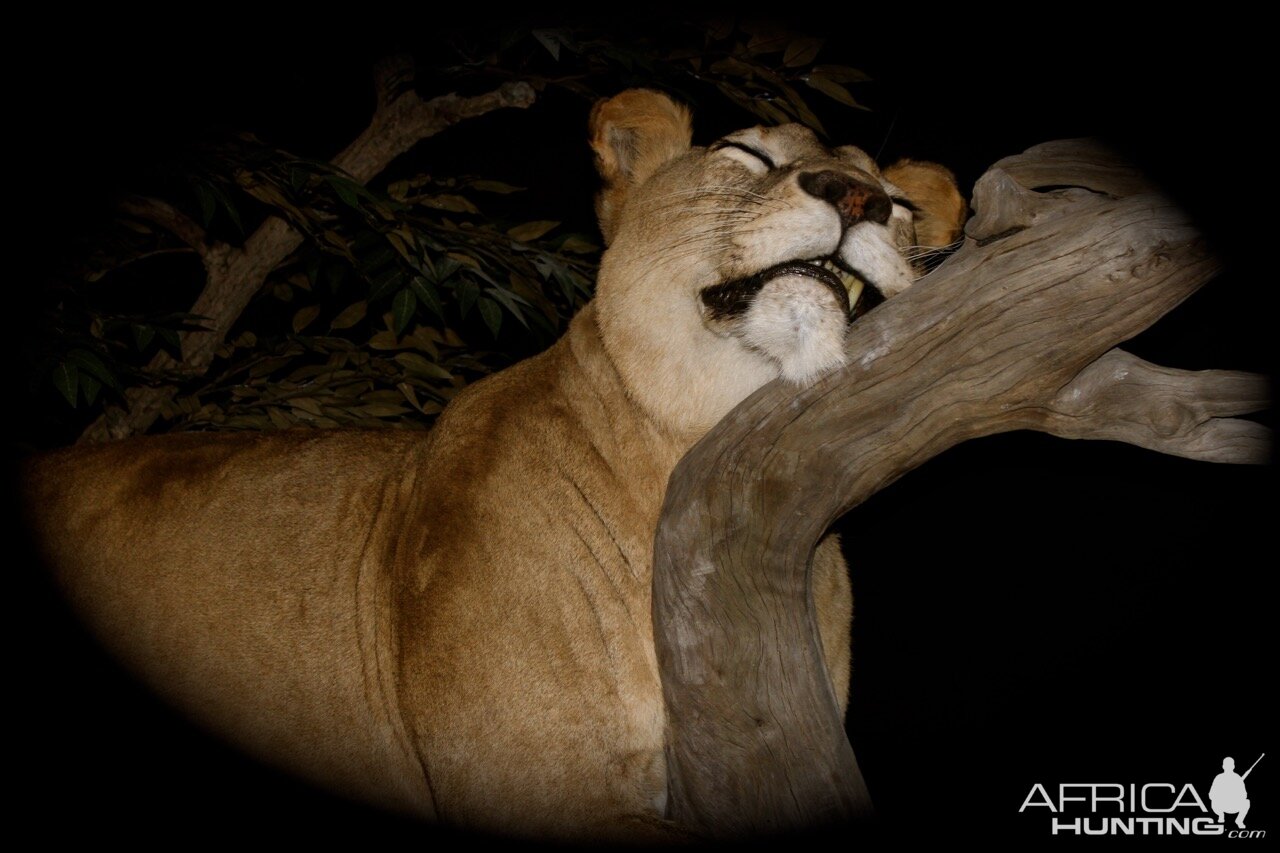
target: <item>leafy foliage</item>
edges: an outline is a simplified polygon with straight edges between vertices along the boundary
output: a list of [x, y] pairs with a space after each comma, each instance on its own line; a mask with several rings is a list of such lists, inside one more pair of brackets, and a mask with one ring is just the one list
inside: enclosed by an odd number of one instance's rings
[[[104, 233], [75, 276], [58, 283], [47, 346], [34, 357], [33, 375], [86, 422], [109, 405], [121, 405], [124, 387], [166, 383], [178, 388], [157, 429], [258, 429], [340, 425], [424, 427], [465, 384], [551, 344], [591, 293], [599, 250], [595, 236], [574, 232], [546, 214], [524, 222], [510, 217], [525, 189], [484, 175], [413, 174], [367, 188], [324, 162], [301, 158], [246, 133], [207, 150], [170, 183], [169, 202], [202, 227], [210, 242], [243, 243], [268, 215], [283, 217], [305, 237], [301, 248], [274, 270], [202, 376], [147, 366], [161, 350], [181, 361], [181, 333], [201, 329], [202, 318], [186, 313], [203, 281], [191, 246], [135, 216], [122, 215]], [[695, 103], [708, 98], [726, 99], [768, 123], [800, 121], [825, 134], [825, 127], [808, 98], [847, 108], [861, 108], [848, 87], [867, 78], [853, 67], [818, 63], [823, 41], [762, 24], [720, 22], [639, 27], [625, 36], [585, 27], [511, 32], [457, 32], [447, 35], [446, 63], [419, 71], [419, 88], [485, 87], [506, 79], [526, 80], [543, 92], [553, 87], [591, 100], [632, 84], [664, 88]]]
[[[611, 29], [573, 28], [534, 29], [526, 36], [520, 32], [455, 36], [450, 47], [463, 61], [445, 70], [458, 77], [516, 77], [530, 81], [535, 87], [560, 86], [592, 99], [631, 85], [667, 89], [697, 104], [710, 91], [729, 100], [766, 123], [802, 122], [824, 136], [827, 129], [803, 93], [816, 93], [846, 107], [865, 110], [848, 87], [871, 79], [855, 67], [817, 62], [825, 40], [789, 30], [775, 22], [722, 19], [696, 22], [635, 23], [623, 35]], [[552, 68], [547, 69], [541, 60], [552, 59]]]
[[[169, 415], [177, 427], [262, 428], [294, 426], [375, 425], [393, 420], [416, 426], [428, 422], [463, 385], [510, 362], [505, 352], [543, 348], [559, 336], [568, 318], [589, 296], [597, 247], [584, 235], [559, 232], [557, 221], [536, 221], [513, 225], [482, 214], [483, 197], [521, 192], [521, 188], [485, 178], [414, 176], [373, 192], [322, 163], [300, 160], [247, 139], [235, 152], [224, 152], [219, 162], [233, 165], [235, 187], [288, 219], [307, 239], [302, 250], [274, 273], [248, 316], [253, 324], [221, 348], [211, 379], [179, 398]], [[194, 179], [196, 194], [216, 200], [230, 195], [216, 174]]]

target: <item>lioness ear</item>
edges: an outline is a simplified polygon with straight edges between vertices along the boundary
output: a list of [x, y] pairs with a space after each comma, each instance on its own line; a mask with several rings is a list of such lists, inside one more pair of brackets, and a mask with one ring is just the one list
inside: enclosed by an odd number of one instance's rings
[[968, 206], [959, 190], [955, 176], [948, 168], [936, 163], [903, 159], [883, 170], [884, 177], [901, 190], [917, 209], [915, 213], [915, 227], [917, 243], [921, 246], [935, 247], [946, 246], [958, 239], [967, 216]]
[[590, 115], [589, 136], [603, 184], [596, 200], [596, 210], [606, 245], [613, 237], [619, 213], [630, 191], [645, 180], [663, 164], [689, 150], [692, 134], [689, 110], [666, 95], [652, 90], [632, 89], [596, 103]]

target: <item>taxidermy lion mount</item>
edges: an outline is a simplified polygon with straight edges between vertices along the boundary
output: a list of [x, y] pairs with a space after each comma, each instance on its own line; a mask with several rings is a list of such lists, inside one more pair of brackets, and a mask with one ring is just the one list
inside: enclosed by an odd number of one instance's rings
[[[453, 825], [537, 838], [666, 838], [665, 714], [650, 613], [653, 542], [668, 476], [690, 446], [747, 395], [779, 376], [801, 385], [844, 364], [847, 327], [873, 291], [893, 297], [920, 274], [907, 258], [957, 238], [966, 207], [947, 169], [907, 160], [883, 171], [856, 147], [826, 148], [804, 127], [751, 128], [693, 148], [688, 111], [660, 93], [632, 89], [594, 107], [589, 137], [604, 184], [596, 205], [606, 246], [595, 297], [551, 350], [467, 388], [428, 433], [292, 431], [266, 434], [178, 434], [61, 451], [36, 460], [27, 471], [26, 505], [40, 550], [75, 608], [105, 645], [185, 713], [264, 759], [348, 796]], [[837, 541], [829, 536], [814, 555], [814, 595], [828, 672], [842, 705], [848, 698], [851, 591]]]

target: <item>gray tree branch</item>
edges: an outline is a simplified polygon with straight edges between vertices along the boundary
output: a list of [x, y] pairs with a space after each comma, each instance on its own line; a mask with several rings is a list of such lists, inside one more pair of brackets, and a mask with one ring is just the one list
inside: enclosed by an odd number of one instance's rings
[[694, 831], [727, 838], [848, 821], [868, 814], [871, 805], [830, 686], [813, 619], [809, 572], [813, 548], [835, 519], [928, 459], [967, 439], [1014, 429], [1043, 429], [1063, 436], [1116, 439], [1197, 458], [1248, 463], [1264, 458], [1270, 435], [1256, 424], [1227, 418], [1266, 405], [1266, 384], [1259, 376], [1213, 371], [1196, 374], [1151, 366], [1113, 348], [1155, 322], [1212, 277], [1219, 267], [1185, 215], [1107, 152], [1085, 140], [1050, 143], [997, 163], [978, 185], [967, 245], [934, 273], [858, 321], [849, 333], [849, 366], [802, 391], [775, 381], [744, 401], [687, 454], [671, 477], [655, 545], [653, 618], [668, 718], [667, 758], [672, 818]]
[[1040, 429], [1061, 437], [1118, 440], [1163, 453], [1212, 462], [1259, 464], [1267, 462], [1270, 455], [1270, 430], [1257, 423], [1231, 417], [1259, 411], [1270, 405], [1270, 386], [1265, 376], [1235, 371], [1186, 371], [1157, 366], [1121, 350], [1111, 350], [1089, 365], [1048, 402]]
[[164, 228], [200, 255], [203, 261], [210, 251], [207, 235], [203, 228], [189, 217], [165, 201], [149, 197], [133, 196], [124, 200], [119, 207], [122, 213]]

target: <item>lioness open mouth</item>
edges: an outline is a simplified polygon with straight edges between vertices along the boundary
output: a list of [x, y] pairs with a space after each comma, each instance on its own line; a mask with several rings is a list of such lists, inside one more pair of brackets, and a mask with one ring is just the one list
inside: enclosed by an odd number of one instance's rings
[[753, 298], [768, 281], [786, 275], [796, 275], [810, 277], [824, 285], [834, 294], [851, 321], [884, 300], [875, 287], [849, 268], [838, 257], [831, 256], [819, 259], [787, 261], [746, 277], [725, 282], [704, 289], [700, 295], [712, 319], [726, 319], [745, 312], [749, 307]]

